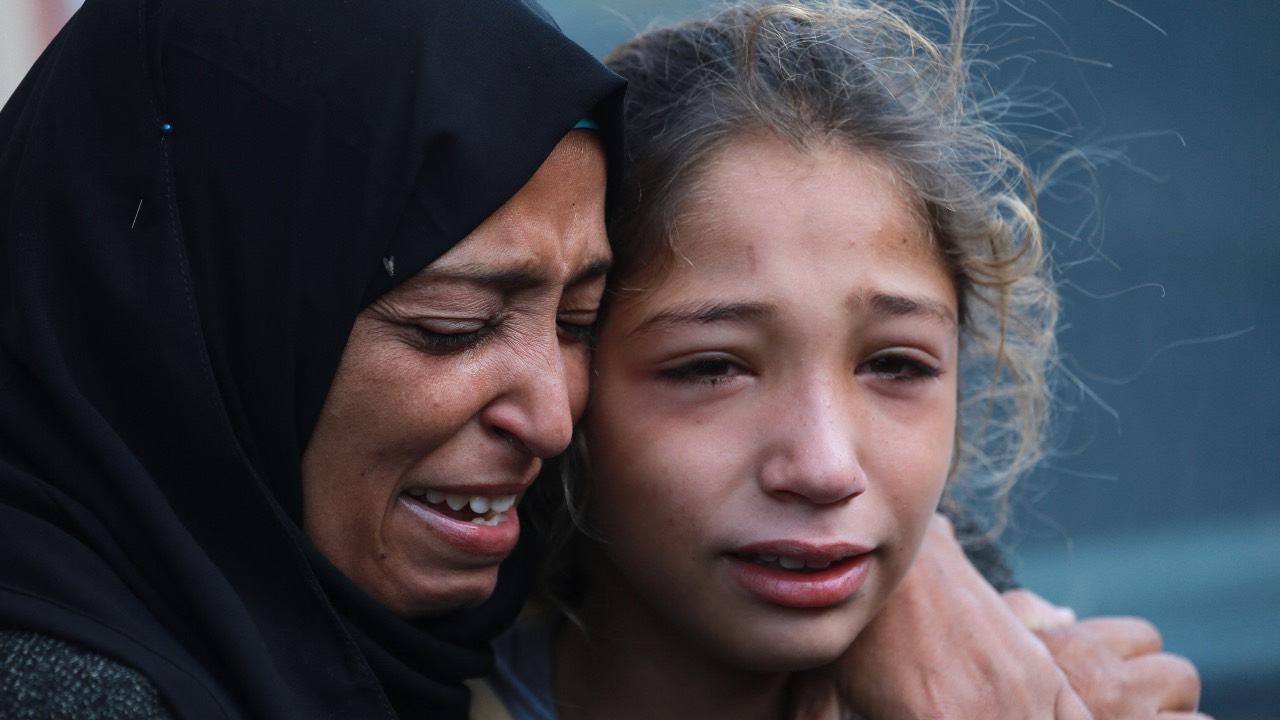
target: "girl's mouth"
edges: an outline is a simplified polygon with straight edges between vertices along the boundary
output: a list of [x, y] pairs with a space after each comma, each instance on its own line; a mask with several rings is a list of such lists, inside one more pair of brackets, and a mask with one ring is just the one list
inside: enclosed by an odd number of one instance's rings
[[791, 555], [736, 553], [727, 556], [729, 574], [744, 590], [767, 603], [785, 608], [812, 609], [832, 607], [847, 601], [855, 595], [867, 579], [872, 566], [872, 553], [867, 552], [833, 559], [803, 558]]
[[738, 559], [764, 567], [792, 571], [802, 572], [806, 571], [813, 572], [824, 570], [842, 561], [807, 559], [796, 556], [765, 554], [734, 554]]

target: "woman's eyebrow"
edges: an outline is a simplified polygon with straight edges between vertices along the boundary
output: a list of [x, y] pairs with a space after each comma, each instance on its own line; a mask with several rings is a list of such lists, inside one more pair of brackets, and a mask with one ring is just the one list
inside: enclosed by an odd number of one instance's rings
[[440, 281], [448, 281], [497, 286], [505, 288], [517, 288], [531, 286], [548, 281], [546, 274], [539, 269], [535, 269], [531, 266], [527, 268], [518, 266], [494, 267], [476, 264], [469, 264], [450, 267], [428, 267], [419, 275], [425, 279]]
[[758, 321], [772, 319], [776, 314], [776, 309], [772, 304], [756, 302], [720, 303], [695, 301], [670, 308], [648, 318], [629, 333], [631, 335], [640, 335], [664, 332], [680, 325], [731, 322]]
[[593, 278], [607, 275], [612, 267], [612, 259], [606, 256], [596, 258], [588, 261], [580, 271], [576, 273], [569, 283], [571, 286]]
[[[424, 279], [462, 282], [499, 287], [505, 289], [520, 289], [550, 282], [550, 278], [542, 268], [531, 262], [526, 265], [495, 267], [479, 264], [469, 264], [441, 267], [428, 267], [420, 274]], [[594, 277], [606, 275], [611, 266], [611, 260], [607, 257], [593, 259], [584, 264], [566, 284], [573, 285]]]

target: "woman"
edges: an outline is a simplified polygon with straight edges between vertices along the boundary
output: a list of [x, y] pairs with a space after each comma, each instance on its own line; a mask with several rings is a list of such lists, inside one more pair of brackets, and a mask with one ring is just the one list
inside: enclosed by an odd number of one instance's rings
[[[1025, 168], [985, 122], [967, 79], [963, 47], [938, 48], [907, 19], [873, 3], [732, 7], [709, 18], [645, 32], [616, 50], [607, 62], [630, 82], [627, 105], [628, 167], [611, 233], [617, 258], [594, 364], [592, 398], [561, 494], [543, 509], [574, 536], [547, 589], [560, 614], [532, 620], [502, 642], [496, 689], [516, 718], [786, 717], [791, 674], [836, 661], [881, 611], [905, 575], [943, 491], [985, 485], [1000, 493], [1036, 456], [1047, 391], [1042, 373], [1051, 356], [1055, 301]], [[1063, 693], [1033, 716], [1090, 717], [1079, 701]], [[919, 716], [900, 704], [856, 705], [871, 718]], [[1178, 694], [1164, 709], [1193, 710], [1195, 692]], [[877, 681], [880, 668], [875, 658], [850, 673]], [[989, 716], [1031, 717], [997, 705]], [[952, 36], [965, 36], [961, 9]]]
[[[0, 624], [8, 658], [0, 714], [275, 718], [461, 716], [467, 706], [463, 678], [485, 673], [491, 661], [487, 642], [523, 603], [525, 578], [513, 571], [493, 590], [498, 562], [513, 548], [518, 524], [477, 506], [506, 503], [568, 439], [572, 412], [585, 398], [586, 341], [609, 256], [603, 230], [605, 148], [616, 153], [619, 80], [567, 39], [535, 8], [517, 0], [426, 2], [89, 0], [45, 52], [0, 116], [0, 294]], [[459, 495], [491, 524], [458, 529], [460, 511], [428, 508], [435, 492]], [[388, 432], [388, 427], [428, 415], [433, 423], [414, 434]], [[72, 681], [90, 682], [80, 696], [57, 696]], [[115, 687], [90, 683], [96, 672], [118, 680]], [[585, 117], [602, 130], [572, 130]], [[409, 407], [430, 390], [434, 405]], [[393, 368], [369, 378], [371, 362]]]

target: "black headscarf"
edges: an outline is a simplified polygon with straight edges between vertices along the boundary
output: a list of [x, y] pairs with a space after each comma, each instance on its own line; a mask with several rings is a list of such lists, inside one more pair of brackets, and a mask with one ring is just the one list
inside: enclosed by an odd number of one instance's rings
[[144, 672], [180, 718], [463, 717], [467, 695], [458, 682], [489, 670], [488, 639], [508, 623], [525, 595], [520, 558], [504, 567], [495, 598], [486, 606], [423, 622], [401, 621], [363, 593], [314, 550], [301, 531], [300, 461], [358, 310], [451, 248], [519, 189], [578, 119], [589, 116], [601, 125], [616, 170], [620, 81], [560, 33], [538, 7], [514, 0], [88, 0], [44, 53], [0, 116], [0, 627], [34, 630], [88, 647]]

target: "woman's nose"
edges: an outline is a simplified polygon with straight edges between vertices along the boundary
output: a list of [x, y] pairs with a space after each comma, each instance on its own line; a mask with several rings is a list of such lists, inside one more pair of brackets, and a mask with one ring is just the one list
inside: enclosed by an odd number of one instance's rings
[[776, 441], [770, 444], [776, 449], [764, 458], [760, 472], [760, 483], [766, 493], [786, 497], [801, 498], [808, 502], [823, 505], [848, 500], [866, 491], [868, 482], [859, 454], [863, 420], [853, 398], [831, 390], [831, 386], [812, 385], [800, 393], [790, 393], [787, 401], [778, 404], [784, 411], [772, 419]]
[[500, 396], [486, 407], [482, 419], [498, 435], [506, 441], [519, 444], [532, 455], [545, 459], [563, 452], [572, 438], [573, 420], [566, 363], [557, 338], [553, 333], [550, 339], [514, 353], [503, 390]]

